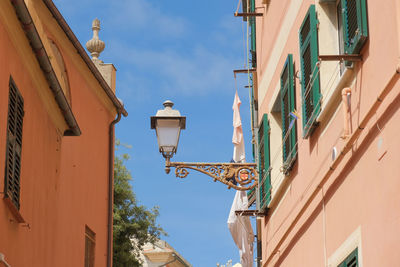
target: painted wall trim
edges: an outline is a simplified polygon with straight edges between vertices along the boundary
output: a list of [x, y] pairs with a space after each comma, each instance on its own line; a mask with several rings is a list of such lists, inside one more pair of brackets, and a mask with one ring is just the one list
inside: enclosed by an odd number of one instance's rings
[[359, 226], [336, 250], [329, 258], [328, 261], [328, 267], [335, 267], [339, 265], [351, 252], [357, 248], [358, 248], [358, 267], [363, 267], [362, 260], [362, 243], [361, 226]]
[[[303, 1], [301, 0], [292, 0], [292, 3], [289, 4], [289, 7], [276, 40], [265, 70], [259, 88], [259, 96], [265, 96], [274, 75], [277, 69], [277, 66], [285, 48], [290, 33], [300, 8]], [[259, 99], [259, 108], [265, 99]]]

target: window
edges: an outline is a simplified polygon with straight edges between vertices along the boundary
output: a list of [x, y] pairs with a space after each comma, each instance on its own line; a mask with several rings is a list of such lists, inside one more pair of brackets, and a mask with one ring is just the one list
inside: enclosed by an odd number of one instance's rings
[[[311, 23], [316, 32], [315, 36], [318, 42], [312, 52], [317, 52], [316, 56], [329, 55], [343, 55], [350, 54], [354, 56], [360, 54], [367, 39], [367, 31], [366, 0], [319, 0], [315, 6], [316, 16], [312, 10], [315, 7], [311, 6], [309, 11], [306, 15], [300, 33], [300, 39], [301, 57], [304, 58], [304, 53], [307, 52], [307, 42], [304, 37], [309, 31], [310, 22], [315, 17], [315, 23]], [[317, 123], [322, 122], [320, 132], [323, 133], [333, 116], [334, 112], [340, 104], [340, 93], [343, 87], [348, 87], [354, 82], [356, 75], [351, 69], [354, 63], [350, 61], [339, 62], [340, 57], [336, 57], [337, 61], [323, 60], [319, 63], [313, 57], [311, 65], [315, 70], [310, 79], [309, 73], [314, 71], [306, 64], [301, 66], [301, 71], [307, 74], [300, 76], [302, 89], [303, 137], [307, 138], [311, 134]], [[304, 91], [310, 93], [304, 95]]]
[[286, 176], [289, 173], [293, 165], [297, 155], [296, 146], [297, 139], [296, 132], [296, 116], [294, 115], [295, 109], [295, 97], [293, 67], [293, 58], [292, 54], [289, 54], [284, 65], [281, 75], [280, 80], [280, 85], [282, 126], [283, 156], [283, 171]]
[[358, 54], [363, 46], [368, 36], [367, 16], [366, 5], [366, 0], [341, 0], [343, 26], [343, 32], [344, 50], [346, 54]]
[[347, 258], [341, 262], [337, 267], [358, 267], [358, 250], [357, 248], [352, 252], [351, 252], [349, 256], [345, 257]]
[[12, 210], [14, 209], [19, 210], [20, 208], [20, 176], [21, 168], [22, 134], [24, 111], [24, 101], [12, 78], [10, 78], [9, 85], [8, 117], [7, 121], [6, 148], [5, 180], [4, 181], [4, 197], [10, 205], [9, 205]]
[[260, 209], [262, 210], [266, 208], [271, 200], [271, 188], [270, 165], [270, 140], [269, 136], [270, 128], [267, 114], [264, 114], [262, 120], [258, 133], [259, 141], [258, 151], [259, 155], [259, 179], [260, 205]]
[[[338, 23], [339, 43], [339, 54], [359, 54], [368, 36], [367, 16], [366, 11], [366, 4], [365, 0], [339, 0], [337, 6]], [[344, 63], [346, 66], [351, 67], [353, 63], [348, 61]], [[344, 67], [342, 63], [341, 72], [343, 72]]]
[[[299, 30], [300, 58], [302, 97], [303, 138], [307, 138], [311, 135], [317, 124], [317, 118], [321, 112], [321, 96], [323, 93], [325, 101], [324, 105], [328, 105], [333, 92], [329, 90], [335, 83], [331, 82], [336, 70], [336, 63], [325, 62], [320, 66], [318, 59], [320, 50], [323, 55], [331, 55], [337, 53], [341, 55], [346, 54], [356, 55], [360, 53], [368, 37], [367, 13], [366, 0], [326, 0], [319, 3], [318, 8], [318, 19], [315, 5], [311, 5], [307, 13]], [[337, 84], [339, 83], [346, 66], [351, 66], [352, 62], [346, 60], [340, 67]], [[334, 36], [329, 32], [336, 28], [338, 35]], [[321, 47], [318, 46], [318, 38], [323, 38], [320, 41]], [[322, 83], [325, 88], [320, 88]]]
[[317, 24], [315, 5], [311, 5], [307, 13], [299, 31], [300, 49], [301, 75], [302, 97], [303, 131], [303, 137], [306, 138], [309, 136], [316, 125], [316, 119], [320, 111], [321, 105], [320, 100], [321, 100], [318, 61], [318, 47]]
[[95, 234], [91, 229], [86, 226], [85, 229], [85, 258], [84, 267], [94, 267], [95, 251]]

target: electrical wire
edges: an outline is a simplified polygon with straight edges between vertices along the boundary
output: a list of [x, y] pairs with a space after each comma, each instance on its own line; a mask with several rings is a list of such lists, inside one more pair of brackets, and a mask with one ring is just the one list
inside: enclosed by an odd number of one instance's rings
[[[301, 139], [300, 145], [298, 139], [295, 144], [292, 148], [289, 154], [290, 155], [294, 152], [293, 150], [295, 149], [298, 144], [299, 148], [300, 148], [305, 139]], [[330, 82], [334, 76], [338, 74], [338, 70], [339, 70], [338, 66], [340, 66], [340, 61], [331, 76], [327, 84], [328, 86]], [[273, 187], [277, 186], [278, 182], [280, 183], [283, 178], [285, 178], [280, 176], [285, 176], [284, 175], [282, 172], [278, 178], [282, 178], [280, 179], [276, 179], [274, 184], [272, 185], [271, 186], [271, 191]], [[327, 95], [332, 90], [333, 84], [333, 82], [328, 88]], [[317, 109], [314, 109], [310, 117], [313, 117]], [[298, 149], [297, 148], [294, 154], [294, 157], [297, 156]], [[279, 153], [283, 146], [283, 142], [282, 144], [279, 148], [278, 153]], [[272, 163], [271, 166], [273, 166]], [[273, 163], [275, 163], [274, 161]], [[271, 169], [272, 171], [272, 168]]]
[[[318, 77], [318, 75], [320, 72], [320, 65], [321, 61], [317, 61], [317, 63], [315, 65], [311, 75], [310, 76], [311, 79], [310, 80], [306, 87], [304, 94], [302, 95], [301, 104], [304, 104], [304, 102], [307, 98], [308, 94], [310, 93], [315, 81]], [[314, 75], [315, 69], [318, 68], [316, 75]]]
[[[288, 138], [290, 131], [294, 125], [294, 123], [293, 123], [291, 128], [290, 126], [283, 140], [281, 145], [278, 148], [270, 165], [270, 167], [267, 171], [270, 176], [271, 175], [272, 167], [273, 166], [274, 166], [279, 155], [287, 138]], [[327, 94], [332, 90], [334, 78], [338, 73], [340, 62], [336, 65], [334, 72], [333, 70], [332, 74], [325, 87], [328, 88], [326, 95]], [[297, 156], [297, 151], [300, 149], [294, 150], [298, 144], [299, 148], [300, 148], [304, 140], [305, 139], [301, 139], [300, 145], [298, 139], [295, 144], [291, 149], [289, 153], [290, 156], [294, 151], [294, 156], [293, 157]], [[281, 172], [279, 176], [275, 180], [274, 184], [271, 184], [271, 190], [281, 182], [282, 178], [284, 178], [284, 174]], [[269, 176], [265, 175], [261, 181], [261, 183], [265, 182], [265, 179]], [[317, 109], [314, 109], [310, 117], [314, 116]], [[317, 79], [314, 79], [314, 83], [315, 81]], [[314, 70], [315, 72], [315, 67]], [[283, 167], [282, 165], [281, 168]]]
[[[283, 219], [281, 223], [277, 228], [275, 232], [271, 235], [271, 239], [270, 240], [272, 239], [282, 226], [289, 217], [300, 202], [300, 201], [309, 190], [310, 189], [312, 184], [315, 180], [317, 177], [317, 175], [314, 176], [314, 177], [309, 183], [306, 187], [301, 196], [299, 196], [299, 200], [295, 202], [295, 203], [292, 208], [288, 213], [288, 215], [284, 218]], [[303, 146], [302, 145], [304, 140], [303, 138], [299, 145], [299, 148]], [[332, 91], [332, 87], [331, 87], [328, 92], [330, 92], [331, 89]], [[281, 175], [277, 177], [280, 178], [283, 176]], [[272, 187], [271, 185], [271, 193], [272, 191], [273, 185]], [[298, 142], [297, 140], [296, 144], [296, 146]], [[297, 155], [297, 150], [296, 153], [295, 155]], [[276, 181], [279, 181], [277, 178]], [[325, 162], [324, 160], [322, 163]], [[280, 180], [282, 180], [281, 178]]]

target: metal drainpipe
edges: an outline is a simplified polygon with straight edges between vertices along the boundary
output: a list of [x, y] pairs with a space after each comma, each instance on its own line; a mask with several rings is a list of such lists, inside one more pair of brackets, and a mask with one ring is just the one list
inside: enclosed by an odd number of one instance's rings
[[261, 222], [261, 218], [256, 218], [256, 229], [257, 233], [256, 237], [257, 247], [257, 255], [256, 259], [257, 263], [257, 267], [261, 267], [262, 265], [262, 237]]
[[122, 111], [118, 110], [117, 118], [111, 122], [109, 129], [109, 167], [108, 200], [108, 228], [107, 241], [108, 239], [107, 248], [107, 267], [112, 267], [112, 258], [113, 260], [112, 253], [113, 255], [112, 247], [113, 235], [112, 237], [113, 231], [113, 188], [114, 158], [114, 125], [120, 121], [121, 117], [121, 112]]
[[349, 116], [350, 117], [349, 113], [351, 113], [350, 106], [350, 104], [348, 96], [351, 95], [351, 88], [347, 87], [343, 89], [342, 90], [342, 100], [343, 120], [343, 133], [342, 138], [347, 138], [350, 134], [350, 128], [349, 124], [350, 120]]

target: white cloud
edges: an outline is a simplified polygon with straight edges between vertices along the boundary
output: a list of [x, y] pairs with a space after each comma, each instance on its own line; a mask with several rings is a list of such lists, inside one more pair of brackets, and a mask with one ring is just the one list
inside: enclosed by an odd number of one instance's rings
[[117, 72], [117, 94], [121, 99], [125, 100], [127, 99], [141, 102], [145, 102], [151, 100], [151, 93], [146, 89], [151, 86], [146, 78], [136, 74], [134, 72], [127, 70], [123, 70], [125, 71]]
[[146, 31], [147, 34], [156, 34], [166, 36], [178, 37], [183, 35], [185, 33], [187, 22], [184, 18], [167, 14], [159, 7], [146, 0], [120, 0], [116, 1], [109, 1], [109, 15], [105, 17], [105, 22], [112, 26], [114, 30], [131, 31]]
[[[183, 17], [165, 13], [159, 6], [147, 0], [99, 0], [95, 1], [91, 0], [53, 0], [57, 6], [63, 13], [75, 18], [79, 18], [81, 22], [87, 21], [89, 15], [90, 21], [95, 18], [99, 18], [104, 28], [110, 31], [123, 32], [129, 33], [136, 32], [146, 32], [146, 34], [150, 34], [162, 36], [167, 36], [178, 37], [184, 34], [188, 23]], [[82, 26], [86, 31], [90, 28], [90, 24]]]
[[211, 51], [203, 46], [198, 46], [189, 52], [184, 54], [177, 51], [165, 49], [163, 50], [154, 50], [138, 48], [131, 46], [123, 46], [119, 43], [113, 43], [114, 51], [124, 51], [123, 53], [113, 54], [120, 60], [133, 67], [132, 72], [139, 71], [143, 74], [147, 74], [149, 79], [156, 78], [161, 85], [161, 90], [165, 90], [174, 93], [181, 93], [189, 95], [203, 95], [216, 90], [230, 90], [227, 80], [233, 82], [233, 77], [232, 70], [235, 65], [235, 60], [221, 53]]
[[162, 5], [156, 1], [142, 0], [123, 0], [113, 1], [99, 0], [94, 8], [90, 9], [90, 3], [94, 4], [92, 0], [80, 0], [79, 8], [65, 0], [54, 0], [60, 5], [67, 9], [79, 23], [78, 30], [83, 33], [81, 37], [89, 39], [91, 34], [88, 21], [83, 27], [82, 22], [91, 12], [93, 17], [98, 17], [101, 21], [103, 29], [99, 38], [106, 42], [106, 48], [100, 58], [107, 62], [111, 62], [115, 64], [118, 70], [117, 77], [118, 94], [123, 98], [136, 99], [147, 102], [153, 95], [167, 91], [172, 94], [201, 95], [230, 92], [233, 88], [234, 83], [232, 70], [243, 64], [243, 45], [241, 23], [239, 19], [230, 14], [226, 14], [214, 22], [210, 22], [213, 26], [211, 31], [198, 31], [199, 25], [190, 24], [184, 14], [176, 15], [162, 9]]

